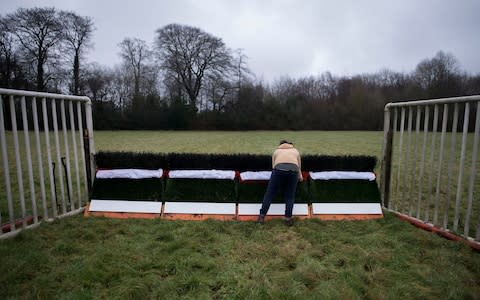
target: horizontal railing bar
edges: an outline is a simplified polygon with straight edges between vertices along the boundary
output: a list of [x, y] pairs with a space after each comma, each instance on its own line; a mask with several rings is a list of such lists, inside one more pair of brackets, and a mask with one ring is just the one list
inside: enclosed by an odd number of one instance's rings
[[[37, 222], [39, 223], [35, 223], [19, 229], [14, 230], [10, 232], [0, 234], [0, 240], [16, 236], [17, 235], [23, 231], [28, 229], [32, 229], [37, 227], [41, 225], [42, 221]], [[64, 214], [60, 215], [55, 218], [50, 218], [46, 220], [42, 222], [50, 223], [56, 220], [62, 219], [66, 217], [73, 216], [83, 212], [85, 208], [81, 206], [81, 208], [74, 210]]]
[[480, 101], [480, 95], [474, 95], [472, 96], [455, 97], [449, 98], [444, 98], [425, 100], [416, 100], [400, 102], [391, 102], [387, 104], [386, 103], [385, 110], [387, 110], [393, 107], [397, 107], [414, 106], [423, 105], [442, 104], [459, 103]]
[[84, 96], [80, 96], [68, 95], [49, 93], [41, 92], [30, 91], [20, 90], [16, 90], [0, 88], [0, 94], [6, 95], [19, 96], [46, 98], [57, 99], [71, 100], [76, 101], [87, 102], [91, 102], [91, 101], [88, 97]]
[[[68, 212], [61, 215], [58, 215], [56, 219], [62, 219], [67, 217], [76, 215], [80, 213], [84, 212], [85, 207], [81, 207], [81, 208], [76, 209]], [[47, 221], [49, 221], [48, 219]], [[54, 221], [53, 219], [52, 221]]]
[[23, 231], [28, 229], [32, 229], [38, 227], [43, 222], [38, 222], [19, 229], [16, 229], [12, 231], [6, 233], [0, 234], [0, 240], [13, 237], [17, 235]]

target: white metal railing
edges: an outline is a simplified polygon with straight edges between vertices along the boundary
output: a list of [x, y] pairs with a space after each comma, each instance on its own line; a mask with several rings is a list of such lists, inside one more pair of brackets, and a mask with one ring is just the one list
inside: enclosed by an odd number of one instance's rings
[[[384, 136], [381, 185], [382, 203], [385, 208], [419, 219], [434, 226], [453, 231], [466, 238], [480, 241], [480, 196], [474, 193], [480, 192], [480, 179], [477, 175], [478, 151], [480, 132], [480, 95], [461, 97], [390, 103], [385, 106], [384, 125]], [[459, 122], [463, 120], [461, 143], [457, 145]], [[440, 141], [437, 136], [440, 124]], [[430, 115], [433, 110], [433, 121]]]
[[[3, 169], [0, 173], [6, 189], [0, 189], [0, 223], [2, 227], [0, 238], [14, 235], [23, 229], [37, 226], [43, 220], [48, 221], [81, 212], [85, 202], [88, 198], [90, 178], [90, 170], [94, 170], [94, 146], [91, 101], [86, 97], [5, 89], [0, 89], [0, 144]], [[85, 120], [86, 128], [82, 128]], [[59, 184], [60, 190], [56, 189]], [[22, 128], [18, 129], [20, 123]]]

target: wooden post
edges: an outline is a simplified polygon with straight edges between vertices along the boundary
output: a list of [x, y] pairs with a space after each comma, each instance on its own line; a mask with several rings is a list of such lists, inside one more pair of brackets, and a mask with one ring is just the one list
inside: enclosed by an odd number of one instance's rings
[[390, 111], [388, 107], [385, 108], [384, 125], [384, 137], [383, 154], [381, 172], [381, 185], [382, 203], [385, 208], [389, 207], [390, 188], [391, 176], [392, 147], [393, 139], [393, 131], [391, 127], [390, 120]]

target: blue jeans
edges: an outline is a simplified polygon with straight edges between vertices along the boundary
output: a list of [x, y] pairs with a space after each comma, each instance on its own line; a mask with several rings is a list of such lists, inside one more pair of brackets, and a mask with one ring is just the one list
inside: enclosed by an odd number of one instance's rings
[[289, 218], [292, 217], [292, 212], [294, 204], [295, 197], [295, 193], [298, 180], [298, 172], [292, 171], [287, 171], [273, 169], [266, 192], [263, 199], [262, 206], [260, 210], [260, 215], [266, 215], [273, 199], [277, 193], [279, 188], [282, 187], [283, 189], [285, 204], [286, 204], [285, 217]]

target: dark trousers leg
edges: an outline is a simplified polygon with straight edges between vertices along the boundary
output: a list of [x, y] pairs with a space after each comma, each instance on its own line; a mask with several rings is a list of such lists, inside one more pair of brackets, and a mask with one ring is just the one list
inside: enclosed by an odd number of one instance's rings
[[285, 217], [289, 218], [292, 217], [293, 206], [294, 206], [296, 188], [298, 180], [298, 174], [295, 172], [291, 172], [286, 176], [284, 184], [285, 189], [284, 192], [284, 197], [286, 208], [285, 213]]
[[278, 190], [280, 183], [280, 175], [278, 171], [277, 170], [273, 170], [262, 202], [262, 206], [260, 210], [260, 214], [262, 215], [266, 215], [269, 209], [270, 205]]

